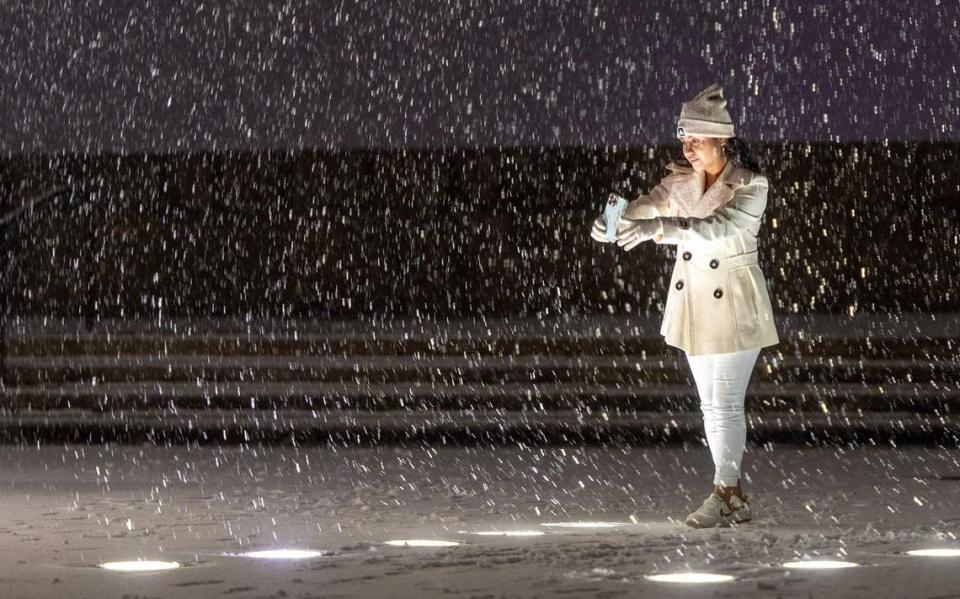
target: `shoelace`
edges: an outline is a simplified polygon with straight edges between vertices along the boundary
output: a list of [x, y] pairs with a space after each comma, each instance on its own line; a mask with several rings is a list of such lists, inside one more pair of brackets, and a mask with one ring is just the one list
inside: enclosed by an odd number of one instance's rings
[[700, 508], [701, 510], [705, 509], [709, 511], [716, 511], [722, 514], [723, 512], [723, 506], [725, 505], [722, 499], [714, 494], [711, 494], [703, 503]]
[[747, 505], [747, 500], [741, 500], [738, 498], [740, 505], [736, 507], [730, 506], [730, 512], [725, 512], [722, 505], [719, 511], [721, 516], [726, 518], [731, 516], [742, 508]]

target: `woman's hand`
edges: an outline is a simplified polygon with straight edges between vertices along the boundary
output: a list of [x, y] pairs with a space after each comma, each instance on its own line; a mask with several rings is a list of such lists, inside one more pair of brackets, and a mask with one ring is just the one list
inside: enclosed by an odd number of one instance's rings
[[616, 239], [617, 244], [622, 247], [627, 251], [631, 250], [642, 242], [655, 238], [660, 231], [660, 223], [655, 219], [642, 219], [634, 220], [624, 219], [617, 232]]
[[591, 238], [602, 243], [610, 243], [613, 241], [608, 241], [606, 237], [606, 227], [603, 216], [601, 214], [594, 222], [591, 234]]

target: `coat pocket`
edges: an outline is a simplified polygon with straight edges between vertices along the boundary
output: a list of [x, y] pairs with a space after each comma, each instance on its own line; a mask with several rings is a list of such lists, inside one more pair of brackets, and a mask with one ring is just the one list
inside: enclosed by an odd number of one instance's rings
[[758, 266], [750, 265], [732, 269], [728, 274], [728, 283], [731, 293], [732, 306], [738, 334], [742, 342], [748, 342], [760, 332], [760, 315], [758, 309], [758, 285], [762, 280], [762, 275]]

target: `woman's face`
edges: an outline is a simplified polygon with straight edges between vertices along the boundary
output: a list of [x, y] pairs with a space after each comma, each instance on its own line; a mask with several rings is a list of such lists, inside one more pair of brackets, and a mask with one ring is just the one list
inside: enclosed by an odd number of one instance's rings
[[688, 160], [696, 171], [703, 171], [714, 173], [721, 172], [725, 164], [722, 148], [725, 138], [720, 138], [685, 136], [680, 139], [682, 144], [684, 157]]

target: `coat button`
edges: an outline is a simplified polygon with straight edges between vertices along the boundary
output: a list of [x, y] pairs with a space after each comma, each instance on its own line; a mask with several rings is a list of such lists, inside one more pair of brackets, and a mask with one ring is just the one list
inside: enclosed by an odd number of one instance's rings
[[685, 230], [689, 228], [689, 222], [684, 218], [680, 218], [678, 224], [680, 228]]
[[712, 259], [709, 264], [709, 266], [713, 269], [717, 269], [719, 265], [719, 261], [716, 259]]
[[723, 292], [722, 289], [718, 288], [714, 291], [714, 297], [718, 299], [719, 299], [723, 296]]
[[692, 257], [692, 255], [689, 251], [685, 251], [682, 256], [685, 261], [689, 261]]
[[684, 284], [683, 280], [678, 280], [676, 284], [675, 283], [675, 288], [678, 290], [682, 290], [684, 286]]

